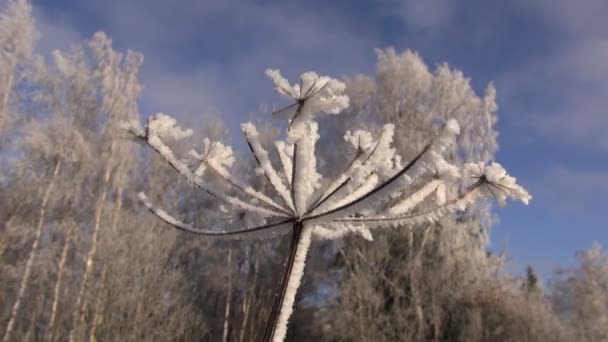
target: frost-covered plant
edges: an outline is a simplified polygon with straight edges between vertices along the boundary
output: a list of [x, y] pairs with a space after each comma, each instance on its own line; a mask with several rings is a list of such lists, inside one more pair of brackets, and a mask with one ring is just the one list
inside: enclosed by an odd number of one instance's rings
[[[292, 105], [278, 112], [278, 116], [286, 116], [290, 119], [285, 141], [275, 143], [281, 166], [273, 165], [267, 149], [261, 143], [258, 131], [251, 122], [240, 125], [258, 166], [256, 172], [272, 184], [273, 194], [264, 193], [238, 181], [230, 172], [234, 159], [232, 149], [220, 143], [205, 140], [201, 151], [191, 151], [188, 159], [178, 157], [167, 144], [170, 140], [180, 140], [193, 133], [178, 127], [174, 119], [164, 114], [157, 114], [149, 118], [147, 126], [135, 121], [124, 124], [132, 133], [155, 150], [176, 170], [195, 186], [217, 199], [222, 210], [244, 212], [239, 223], [242, 228], [228, 229], [226, 222], [218, 222], [216, 227], [200, 228], [183, 222], [157, 206], [142, 192], [139, 197], [147, 208], [161, 219], [179, 229], [207, 236], [230, 236], [238, 238], [252, 234], [272, 235], [291, 232], [291, 248], [264, 336], [265, 341], [281, 341], [285, 338], [297, 291], [303, 274], [306, 258], [313, 236], [322, 239], [336, 239], [351, 233], [358, 234], [368, 240], [372, 240], [372, 231], [381, 228], [402, 227], [424, 222], [435, 222], [446, 216], [466, 210], [480, 198], [493, 196], [502, 204], [508, 198], [528, 203], [531, 197], [498, 163], [469, 163], [459, 166], [450, 164], [443, 156], [454, 142], [460, 130], [457, 120], [449, 118], [439, 132], [429, 134], [428, 142], [413, 159], [405, 163], [393, 148], [394, 125], [386, 124], [377, 136], [363, 130], [347, 132], [344, 137], [354, 152], [351, 159], [332, 180], [319, 174], [315, 149], [319, 136], [315, 114], [338, 114], [349, 106], [349, 99], [344, 93], [345, 85], [338, 80], [311, 72], [303, 73], [298, 84], [292, 85], [276, 70], [269, 69], [266, 73], [273, 82], [278, 93], [294, 101]], [[227, 193], [214, 183], [203, 181], [207, 173], [214, 173], [232, 189]]]

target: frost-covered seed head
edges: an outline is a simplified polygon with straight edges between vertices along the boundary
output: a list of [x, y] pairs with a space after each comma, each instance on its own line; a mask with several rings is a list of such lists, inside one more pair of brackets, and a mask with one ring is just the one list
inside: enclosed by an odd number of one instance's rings
[[160, 137], [161, 138], [173, 140], [180, 140], [191, 136], [193, 132], [191, 129], [183, 129], [176, 125], [176, 120], [168, 115], [162, 113], [158, 113], [149, 118], [147, 128], [148, 126], [148, 134]]

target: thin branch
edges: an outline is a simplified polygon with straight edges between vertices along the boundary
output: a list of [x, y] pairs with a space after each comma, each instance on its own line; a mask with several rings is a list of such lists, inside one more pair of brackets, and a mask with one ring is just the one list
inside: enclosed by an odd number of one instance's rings
[[395, 214], [401, 214], [410, 211], [416, 207], [437, 190], [437, 188], [441, 182], [439, 179], [434, 179], [421, 186], [413, 192], [406, 195], [399, 196], [399, 198], [388, 206], [386, 210], [390, 213]]
[[[341, 173], [328, 185], [323, 193], [315, 200], [311, 206], [307, 211], [305, 215], [312, 212], [326, 201], [332, 197], [337, 191], [346, 185], [350, 181], [350, 177], [346, 176], [346, 173], [350, 171], [352, 167], [357, 160], [362, 154], [362, 151], [358, 149], [357, 153], [351, 161], [347, 165]], [[345, 177], [348, 177], [344, 180], [340, 180]], [[340, 183], [337, 188], [336, 185], [337, 183]]]
[[223, 180], [232, 187], [238, 190], [242, 193], [250, 196], [254, 198], [280, 212], [287, 216], [291, 216], [292, 213], [289, 212], [289, 210], [281, 206], [269, 197], [262, 193], [257, 191], [251, 187], [245, 186], [238, 181], [226, 176], [223, 172], [219, 172], [213, 164], [208, 164], [213, 171]]
[[[320, 196], [318, 200], [314, 202], [310, 209], [303, 216], [310, 214], [333, 196], [351, 180], [350, 174], [354, 165], [358, 159], [364, 156], [363, 151], [358, 150], [356, 155], [347, 165], [342, 173], [339, 174], [330, 184], [325, 192]], [[367, 163], [375, 153], [377, 149], [380, 144], [380, 138], [373, 148], [362, 163], [361, 165], [366, 165]], [[336, 184], [341, 182], [337, 187], [336, 189]], [[345, 176], [346, 180], [342, 180]]]
[[390, 185], [412, 168], [419, 159], [428, 151], [431, 146], [430, 142], [425, 147], [417, 156], [398, 172], [390, 178], [374, 188], [373, 190], [348, 203], [338, 207], [319, 214], [314, 215], [310, 216], [304, 218], [303, 221], [308, 220], [312, 220], [321, 218], [335, 213], [349, 208], [361, 202]]
[[252, 233], [264, 231], [281, 226], [285, 224], [294, 222], [294, 219], [290, 218], [282, 221], [243, 229], [228, 231], [222, 231], [206, 228], [199, 228], [181, 221], [172, 216], [162, 209], [154, 205], [147, 197], [144, 193], [140, 193], [139, 197], [148, 210], [153, 213], [162, 220], [180, 230], [200, 235], [213, 236], [231, 236], [249, 233]]
[[316, 79], [315, 82], [313, 84], [306, 93], [303, 99], [303, 100], [307, 100], [315, 96], [321, 92], [329, 83], [330, 82], [327, 82], [320, 88], [315, 92], [311, 94], [308, 93], [316, 86]]
[[371, 172], [365, 179], [364, 181], [359, 183], [357, 187], [351, 190], [351, 192], [346, 194], [340, 198], [332, 202], [328, 210], [332, 210], [334, 208], [339, 207], [349, 202], [352, 197], [356, 198], [363, 195], [367, 194], [378, 182], [378, 177], [376, 172]]
[[341, 184], [328, 194], [327, 194], [322, 200], [320, 196], [319, 198], [311, 207], [305, 214], [306, 215], [312, 212], [316, 209], [322, 205], [328, 200], [337, 192], [347, 185], [350, 182], [351, 178], [346, 178]]
[[[149, 141], [150, 136], [146, 131], [146, 135], [142, 137], [137, 135], [135, 136], [142, 140], [155, 151], [164, 159], [168, 162], [170, 166], [174, 168], [175, 170], [198, 188], [213, 197], [218, 199], [222, 199], [223, 197], [205, 186], [201, 181], [201, 179], [192, 173], [188, 168], [183, 165], [180, 165], [181, 163], [173, 153], [172, 151], [167, 148], [168, 152], [167, 155], [161, 152], [160, 147], [158, 147], [154, 144]], [[167, 147], [163, 144], [162, 146]]]
[[297, 216], [297, 210], [295, 188], [295, 184], [297, 165], [297, 157], [298, 147], [297, 143], [294, 143], [294, 146], [292, 160], [292, 169], [291, 180], [290, 192], [291, 200], [293, 204], [294, 208], [294, 212]]
[[227, 203], [258, 212], [264, 215], [279, 217], [286, 217], [291, 215], [283, 209], [279, 212], [249, 204], [250, 203], [245, 202], [237, 197], [220, 194], [205, 186], [202, 181], [202, 178], [196, 175], [182, 162], [176, 157], [172, 150], [169, 149], [158, 136], [151, 135], [147, 135], [144, 137], [138, 136], [142, 139], [172, 166], [175, 170], [198, 188], [215, 198], [222, 200]]
[[251, 151], [255, 158], [257, 163], [262, 169], [267, 179], [292, 212], [295, 212], [295, 206], [291, 199], [288, 195], [289, 191], [281, 179], [272, 165], [268, 156], [268, 153], [255, 138], [254, 133], [257, 134], [258, 131], [250, 132], [246, 129], [243, 129], [246, 141]]
[[294, 107], [298, 106], [299, 104], [300, 103], [296, 102], [292, 104], [275, 111], [271, 114], [274, 118], [287, 120], [290, 118], [288, 117], [283, 117], [285, 111], [289, 110]]
[[[294, 181], [290, 178], [292, 175], [292, 171], [293, 165], [291, 160], [288, 156], [285, 150], [288, 146], [282, 141], [276, 141], [275, 146], [279, 155], [283, 171], [283, 174], [286, 180], [287, 186], [290, 187], [292, 186], [292, 181]], [[292, 152], [293, 154], [293, 149]]]
[[476, 196], [472, 196], [479, 193], [479, 189], [483, 182], [477, 182], [468, 188], [467, 191], [462, 194], [458, 197], [441, 206], [435, 207], [435, 208], [412, 214], [403, 215], [387, 216], [356, 217], [332, 219], [333, 222], [346, 223], [367, 223], [394, 222], [417, 219], [429, 215], [435, 215], [458, 208], [462, 201], [472, 200]]

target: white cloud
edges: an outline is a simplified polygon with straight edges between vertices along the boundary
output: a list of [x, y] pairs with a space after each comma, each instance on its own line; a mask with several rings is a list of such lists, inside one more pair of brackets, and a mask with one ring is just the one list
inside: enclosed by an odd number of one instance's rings
[[519, 102], [522, 112], [509, 118], [534, 130], [548, 140], [560, 144], [570, 144], [594, 153], [606, 153], [608, 149], [608, 96], [608, 28], [603, 17], [608, 11], [608, 2], [601, 0], [585, 0], [576, 2], [563, 0], [537, 0], [530, 2], [520, 3], [523, 9], [534, 12], [558, 38], [554, 47], [528, 62], [518, 70], [507, 73], [499, 82], [499, 90], [502, 90], [503, 101], [515, 103]]
[[556, 209], [557, 213], [582, 217], [588, 217], [590, 213], [594, 213], [599, 214], [608, 201], [608, 169], [577, 169], [561, 166], [554, 166], [549, 168], [543, 174], [542, 178], [534, 182], [536, 189], [535, 188], [536, 201], [539, 205]]
[[407, 0], [402, 2], [401, 12], [406, 23], [410, 27], [416, 29], [430, 30], [431, 31], [449, 26], [451, 23], [459, 8], [459, 2], [452, 0]]
[[[309, 69], [340, 75], [360, 70], [373, 62], [373, 48], [377, 45], [373, 37], [361, 32], [348, 20], [335, 12], [320, 12], [303, 4], [287, 2], [270, 5], [251, 0], [242, 1], [228, 0], [219, 2], [190, 0], [175, 2], [151, 0], [138, 0], [132, 1], [108, 0], [103, 2], [93, 1], [82, 1], [71, 15], [76, 16], [83, 12], [96, 14], [90, 21], [101, 23], [99, 29], [107, 32], [119, 49], [129, 48], [143, 52], [145, 56], [141, 77], [145, 87], [142, 99], [145, 115], [161, 110], [169, 113], [197, 115], [211, 110], [229, 114], [238, 121], [255, 111], [262, 100], [276, 101], [271, 85], [264, 75], [266, 67], [280, 67], [292, 78]], [[43, 23], [41, 32], [52, 37], [44, 46], [50, 46], [70, 39], [79, 40], [79, 27], [69, 26], [67, 19], [51, 25], [42, 12]]]
[[524, 113], [516, 118], [541, 133], [546, 138], [554, 142], [569, 143], [595, 151], [608, 151], [608, 96], [608, 39], [592, 39], [585, 42], [576, 42], [536, 61], [532, 62], [517, 74], [511, 76], [504, 82], [511, 92], [527, 93], [529, 96], [542, 97], [552, 102], [545, 105], [543, 112]]
[[576, 36], [605, 35], [608, 29], [605, 23], [605, 17], [608, 12], [608, 2], [604, 0], [517, 0], [518, 5], [524, 10], [533, 11], [548, 25], [559, 29], [565, 32]]
[[64, 50], [75, 44], [79, 43], [84, 39], [82, 34], [69, 25], [65, 17], [59, 17], [51, 18], [42, 11], [38, 7], [34, 7], [34, 15], [36, 22], [37, 28], [41, 35], [36, 44], [36, 49], [38, 53], [46, 54], [55, 49]]

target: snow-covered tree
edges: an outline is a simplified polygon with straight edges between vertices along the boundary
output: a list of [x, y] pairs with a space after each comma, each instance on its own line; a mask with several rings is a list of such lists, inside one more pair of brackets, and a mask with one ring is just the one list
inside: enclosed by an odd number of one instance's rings
[[28, 0], [9, 0], [5, 12], [0, 13], [0, 138], [5, 130], [9, 120], [9, 105], [17, 79], [19, 75], [19, 67], [32, 56], [33, 44], [37, 34], [32, 14], [32, 9]]
[[573, 329], [578, 341], [603, 341], [608, 339], [608, 255], [599, 244], [594, 244], [591, 248], [578, 252], [579, 266], [573, 269], [561, 270], [552, 281], [553, 292], [552, 299], [556, 311]]
[[[240, 181], [229, 172], [235, 161], [232, 148], [221, 143], [206, 140], [201, 151], [192, 150], [187, 157], [178, 157], [169, 146], [169, 142], [184, 139], [192, 134], [192, 130], [180, 128], [172, 117], [161, 113], [151, 116], [145, 126], [137, 121], [126, 122], [125, 126], [138, 138], [144, 141], [164, 158], [172, 167], [192, 184], [217, 200], [221, 210], [243, 212], [239, 219], [231, 222], [210, 222], [210, 227], [196, 227], [182, 221], [156, 205], [143, 192], [138, 195], [146, 207], [161, 219], [179, 229], [206, 236], [222, 237], [271, 236], [282, 233], [291, 233], [291, 248], [265, 333], [265, 341], [282, 341], [286, 334], [296, 295], [304, 270], [307, 254], [314, 236], [320, 239], [336, 239], [352, 232], [372, 241], [372, 231], [416, 224], [423, 222], [435, 222], [446, 216], [463, 211], [483, 197], [493, 197], [502, 204], [509, 198], [527, 203], [531, 197], [498, 163], [482, 161], [457, 165], [449, 163], [443, 155], [454, 145], [461, 128], [455, 119], [448, 117], [439, 132], [429, 132], [428, 141], [411, 160], [404, 162], [393, 146], [395, 126], [389, 123], [376, 135], [364, 130], [348, 131], [344, 136], [352, 151], [352, 159], [331, 180], [320, 174], [315, 149], [320, 130], [315, 116], [320, 113], [336, 115], [348, 107], [349, 99], [344, 93], [346, 85], [338, 80], [311, 72], [302, 73], [299, 83], [292, 85], [276, 70], [269, 69], [266, 73], [273, 82], [278, 93], [294, 101], [292, 105], [277, 113], [290, 119], [285, 139], [275, 143], [281, 166], [272, 165], [267, 148], [261, 144], [258, 131], [252, 123], [244, 123], [241, 127], [251, 151], [258, 164], [257, 173], [266, 178], [273, 188], [273, 194], [263, 193]], [[203, 179], [209, 172], [218, 176], [232, 189], [227, 192]], [[238, 229], [230, 228], [230, 223], [240, 225]], [[433, 206], [422, 206], [431, 201]]]
[[[446, 217], [439, 222], [404, 226], [378, 237], [376, 243], [370, 244], [351, 238], [343, 241], [351, 253], [337, 253], [337, 266], [326, 272], [324, 279], [331, 279], [339, 288], [331, 298], [330, 315], [349, 311], [339, 322], [326, 322], [333, 327], [326, 331], [339, 340], [358, 338], [363, 340], [390, 341], [398, 338], [405, 340], [425, 340], [444, 333], [449, 327], [450, 316], [476, 316], [475, 310], [467, 310], [451, 304], [483, 284], [503, 262], [504, 258], [487, 253], [492, 215], [490, 201], [481, 201], [462, 214]], [[455, 142], [444, 155], [447, 161], [458, 166], [468, 162], [493, 160], [497, 148], [495, 123], [497, 119], [494, 89], [490, 83], [482, 95], [476, 94], [468, 79], [459, 71], [442, 62], [432, 71], [417, 53], [407, 50], [401, 53], [390, 48], [377, 51], [376, 73], [372, 75], [359, 75], [345, 79], [351, 104], [337, 120], [327, 120], [334, 136], [345, 130], [363, 127], [373, 130], [386, 123], [393, 123], [399, 133], [395, 135], [394, 144], [398, 154], [407, 160], [415, 157], [427, 142], [429, 133], [437, 130], [437, 126], [449, 118], [455, 118], [459, 123], [461, 131]], [[446, 283], [467, 285], [452, 287], [441, 286]], [[423, 203], [420, 208], [432, 207], [432, 203]], [[371, 324], [367, 323], [370, 317], [377, 317]], [[458, 191], [456, 185], [447, 191]], [[365, 328], [354, 331], [352, 326]], [[464, 331], [467, 324], [459, 324]]]

